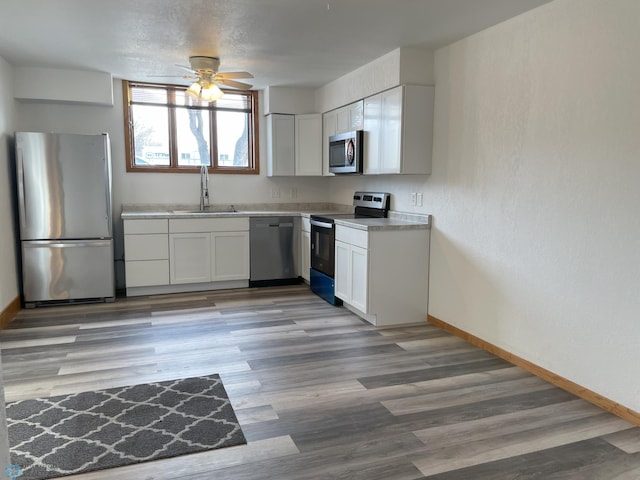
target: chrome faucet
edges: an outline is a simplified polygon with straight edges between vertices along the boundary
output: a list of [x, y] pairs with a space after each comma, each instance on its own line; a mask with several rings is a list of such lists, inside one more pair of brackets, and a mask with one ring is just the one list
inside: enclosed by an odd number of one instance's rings
[[210, 208], [209, 187], [209, 180], [208, 169], [206, 165], [202, 165], [200, 169], [200, 210], [202, 211], [206, 210]]

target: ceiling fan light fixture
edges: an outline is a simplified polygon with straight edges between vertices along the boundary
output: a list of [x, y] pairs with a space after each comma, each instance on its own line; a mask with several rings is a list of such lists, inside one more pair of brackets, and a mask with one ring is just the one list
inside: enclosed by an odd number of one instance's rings
[[205, 88], [200, 82], [196, 82], [187, 88], [186, 93], [193, 98], [200, 101], [213, 102], [221, 98], [225, 94], [213, 83], [209, 83]]

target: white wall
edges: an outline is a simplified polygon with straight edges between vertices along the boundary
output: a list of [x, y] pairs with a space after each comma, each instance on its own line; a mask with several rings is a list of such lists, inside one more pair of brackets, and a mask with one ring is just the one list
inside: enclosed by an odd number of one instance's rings
[[[0, 264], [0, 311], [4, 310], [19, 294], [18, 288], [16, 246], [14, 223], [14, 202], [12, 197], [13, 185], [13, 171], [10, 165], [13, 132], [14, 128], [14, 102], [12, 92], [12, 75], [11, 68], [5, 60], [0, 57], [0, 225], [4, 226], [0, 230], [0, 252], [2, 252]], [[0, 472], [4, 473], [9, 461], [9, 454], [4, 403], [4, 392], [2, 374], [2, 367], [0, 362]]]
[[433, 216], [429, 313], [626, 406], [640, 412], [640, 385], [636, 374], [640, 361], [640, 214], [640, 61], [638, 56], [640, 4], [637, 0], [558, 0], [436, 52], [436, 102], [433, 173], [424, 181], [425, 202]]
[[50, 101], [68, 103], [79, 103], [109, 106], [113, 106], [114, 102], [111, 74], [102, 72], [57, 69], [37, 67], [13, 66], [14, 80], [14, 98], [23, 101]]
[[333, 81], [319, 88], [316, 93], [316, 107], [319, 112], [326, 112], [402, 84], [433, 85], [434, 78], [433, 63], [433, 52], [425, 49], [406, 47], [402, 47], [392, 51]]
[[14, 182], [14, 173], [12, 160], [15, 107], [12, 92], [12, 77], [10, 65], [0, 57], [0, 226], [0, 252], [2, 252], [0, 264], [0, 312], [18, 296], [17, 263], [15, 221], [14, 214], [15, 202], [13, 196]]

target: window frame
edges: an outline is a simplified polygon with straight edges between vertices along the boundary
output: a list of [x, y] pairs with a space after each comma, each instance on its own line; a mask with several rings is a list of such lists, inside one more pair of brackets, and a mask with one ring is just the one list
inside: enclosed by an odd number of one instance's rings
[[[170, 155], [170, 166], [148, 165], [136, 165], [132, 115], [130, 86], [154, 87], [173, 92], [187, 88], [181, 85], [163, 84], [122, 80], [125, 141], [126, 172], [165, 173], [200, 173], [200, 165], [194, 166], [178, 166], [176, 119], [175, 112], [177, 108], [186, 108], [178, 105], [166, 105], [168, 116]], [[224, 93], [242, 94], [247, 96], [250, 109], [248, 121], [249, 163], [248, 167], [228, 166], [217, 166], [218, 157], [217, 153], [216, 116], [215, 111], [239, 111], [234, 109], [216, 108], [215, 102], [202, 109], [209, 112], [210, 120], [210, 164], [207, 171], [217, 174], [259, 174], [259, 152], [258, 129], [259, 118], [258, 111], [258, 91], [249, 91], [222, 89]]]

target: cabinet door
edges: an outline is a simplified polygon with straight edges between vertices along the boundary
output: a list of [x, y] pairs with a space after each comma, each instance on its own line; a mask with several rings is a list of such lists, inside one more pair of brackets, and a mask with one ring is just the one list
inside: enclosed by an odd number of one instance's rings
[[381, 100], [381, 122], [380, 126], [381, 130], [380, 143], [380, 173], [401, 173], [402, 108], [403, 92], [402, 87], [398, 87], [382, 93]]
[[249, 231], [243, 231], [241, 232], [217, 232], [211, 233], [211, 281], [245, 280], [249, 278]]
[[125, 261], [126, 288], [148, 286], [169, 285], [170, 281], [169, 266], [169, 259], [163, 260]]
[[380, 150], [382, 113], [382, 98], [381, 93], [364, 99], [364, 145], [363, 158], [364, 164], [363, 168], [365, 174], [375, 174], [380, 173], [380, 158], [381, 154]]
[[267, 176], [293, 176], [295, 172], [295, 128], [293, 115], [276, 114], [272, 114], [267, 116], [266, 128], [267, 132]]
[[210, 282], [211, 279], [210, 272], [210, 233], [177, 233], [169, 235], [170, 245], [170, 283], [175, 284]]
[[366, 249], [339, 241], [335, 241], [335, 296], [365, 313], [368, 313], [368, 252]]
[[300, 274], [305, 281], [310, 282], [310, 255], [311, 257], [310, 243], [311, 239], [309, 231], [301, 231], [301, 241], [300, 250], [301, 254], [300, 269], [301, 269]]
[[350, 254], [349, 258], [350, 264], [350, 304], [365, 313], [368, 313], [368, 250], [354, 246], [350, 246]]
[[322, 148], [323, 156], [322, 160], [323, 166], [323, 175], [328, 176], [333, 176], [334, 174], [329, 172], [329, 137], [337, 133], [337, 112], [335, 111], [324, 113], [323, 118], [323, 131], [322, 135], [323, 141]]
[[337, 134], [348, 132], [350, 129], [350, 118], [348, 106], [338, 108], [336, 111], [337, 117]]
[[363, 129], [364, 107], [363, 101], [358, 101], [340, 108], [335, 111], [337, 115], [337, 133], [343, 133], [355, 130]]
[[126, 285], [128, 288], [133, 287], [162, 285], [168, 285], [170, 281], [169, 268], [169, 255], [168, 234], [164, 233], [162, 234], [139, 234], [125, 235], [125, 273]]
[[334, 292], [335, 296], [350, 304], [350, 292], [349, 288], [351, 283], [350, 265], [351, 267], [350, 256], [350, 245], [336, 240], [335, 245], [335, 263], [334, 286]]
[[125, 251], [125, 257], [127, 261], [148, 260], [165, 260], [169, 258], [168, 245], [168, 235], [166, 233], [162, 234], [124, 235]]
[[323, 167], [322, 160], [322, 114], [295, 115], [295, 176], [321, 176]]
[[358, 130], [363, 129], [364, 115], [364, 105], [363, 100], [353, 103], [348, 106], [349, 116], [350, 130]]

